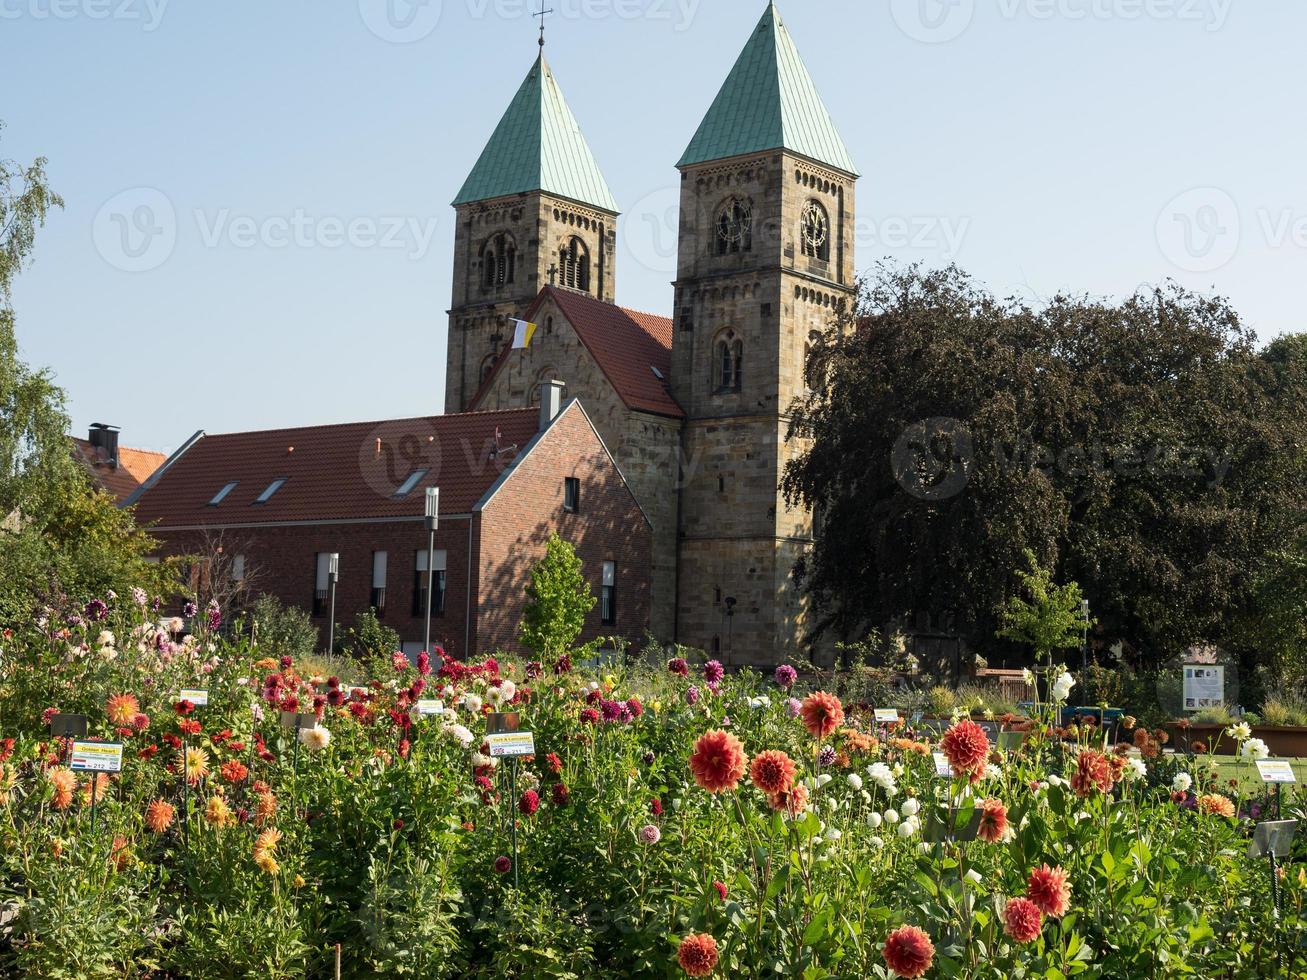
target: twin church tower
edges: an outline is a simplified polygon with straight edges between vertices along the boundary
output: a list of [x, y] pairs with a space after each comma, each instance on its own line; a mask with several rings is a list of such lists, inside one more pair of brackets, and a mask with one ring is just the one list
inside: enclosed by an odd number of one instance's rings
[[[680, 161], [681, 189], [678, 271], [671, 319], [629, 311], [616, 305], [618, 206], [542, 51], [454, 202], [458, 215], [448, 345], [446, 412], [512, 408], [536, 403], [543, 382], [559, 381], [588, 411], [654, 527], [651, 630], [659, 639], [697, 647], [734, 664], [769, 664], [791, 657], [803, 642], [807, 613], [791, 572], [814, 533], [810, 513], [787, 507], [778, 489], [786, 462], [804, 448], [787, 438], [789, 405], [805, 391], [805, 353], [815, 334], [824, 332], [853, 295], [855, 188], [858, 172], [774, 3], [769, 5]], [[514, 317], [540, 325], [528, 350], [512, 350]]]

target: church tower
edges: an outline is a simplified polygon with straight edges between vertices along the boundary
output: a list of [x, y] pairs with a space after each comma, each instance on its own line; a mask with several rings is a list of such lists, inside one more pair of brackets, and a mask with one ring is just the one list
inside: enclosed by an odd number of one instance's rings
[[791, 569], [812, 542], [811, 514], [787, 508], [778, 489], [786, 462], [803, 448], [786, 440], [791, 401], [805, 391], [805, 351], [814, 332], [823, 331], [854, 295], [854, 193], [858, 172], [774, 4], [769, 5], [678, 166], [682, 180], [672, 391], [689, 416], [684, 429], [678, 597], [678, 641], [744, 664], [780, 660], [796, 651], [807, 623]]
[[449, 324], [445, 409], [448, 414], [463, 411], [471, 402], [499, 352], [512, 338], [510, 318], [522, 316], [543, 287], [551, 284], [585, 293], [611, 304], [615, 300], [616, 203], [577, 122], [566, 101], [542, 50], [453, 203], [457, 213], [452, 300]]

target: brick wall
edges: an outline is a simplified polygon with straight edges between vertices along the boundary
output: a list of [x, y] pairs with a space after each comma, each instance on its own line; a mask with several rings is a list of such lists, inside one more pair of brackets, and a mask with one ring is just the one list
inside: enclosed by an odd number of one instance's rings
[[[516, 469], [480, 515], [479, 606], [478, 652], [518, 651], [517, 626], [521, 619], [530, 566], [543, 556], [550, 533], [555, 530], [575, 547], [594, 596], [599, 597], [603, 561], [614, 561], [617, 566], [616, 623], [602, 624], [598, 602], [587, 618], [581, 642], [599, 636], [618, 635], [639, 642], [650, 623], [652, 530], [576, 402], [571, 404]], [[574, 514], [564, 511], [564, 480], [570, 476], [580, 480], [580, 510]]]

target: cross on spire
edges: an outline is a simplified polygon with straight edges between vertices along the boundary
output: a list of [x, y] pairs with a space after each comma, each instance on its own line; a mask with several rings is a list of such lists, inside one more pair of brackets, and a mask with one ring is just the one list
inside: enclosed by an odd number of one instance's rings
[[542, 2], [542, 9], [532, 15], [540, 17], [540, 30], [539, 44], [542, 49], [545, 44], [545, 24], [544, 19], [546, 15], [554, 13], [553, 9], [544, 9]]

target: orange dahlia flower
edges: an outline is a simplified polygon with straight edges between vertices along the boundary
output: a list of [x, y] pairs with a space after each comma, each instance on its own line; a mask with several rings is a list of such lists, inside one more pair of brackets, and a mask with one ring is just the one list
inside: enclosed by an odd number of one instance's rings
[[1070, 780], [1072, 788], [1080, 798], [1087, 797], [1095, 791], [1109, 793], [1113, 787], [1112, 769], [1108, 759], [1102, 753], [1092, 750], [1083, 750], [1077, 758], [1077, 768]]
[[1046, 864], [1031, 871], [1028, 883], [1028, 898], [1046, 915], [1057, 918], [1063, 916], [1069, 908], [1071, 892], [1067, 873], [1059, 867], [1051, 868]]
[[52, 805], [55, 809], [66, 810], [72, 804], [77, 784], [76, 775], [69, 769], [62, 767], [55, 767], [48, 772], [48, 778], [54, 789], [54, 795], [52, 799]]
[[768, 799], [769, 804], [773, 810], [784, 813], [793, 817], [805, 811], [808, 803], [809, 795], [807, 787], [801, 783], [796, 783], [788, 791], [770, 795]]
[[700, 737], [695, 744], [689, 763], [697, 785], [711, 793], [735, 790], [746, 771], [746, 757], [741, 742], [731, 734], [720, 730], [712, 730]]
[[1197, 801], [1198, 808], [1202, 813], [1230, 818], [1235, 817], [1236, 813], [1233, 802], [1221, 794], [1206, 794], [1199, 797]]
[[1004, 914], [1004, 923], [1005, 933], [1018, 943], [1029, 943], [1038, 938], [1042, 930], [1042, 913], [1032, 900], [1025, 898], [1013, 898], [1007, 904]]
[[980, 726], [969, 720], [963, 720], [949, 728], [941, 740], [941, 750], [947, 758], [955, 774], [967, 774], [973, 783], [978, 781], [983, 772], [990, 753], [990, 745], [987, 734]]
[[689, 977], [707, 977], [713, 973], [717, 965], [719, 957], [717, 945], [714, 937], [708, 934], [692, 934], [685, 937], [680, 943], [677, 956], [680, 966]]
[[176, 812], [174, 806], [162, 800], [154, 800], [147, 808], [145, 818], [145, 824], [150, 831], [157, 834], [162, 833], [172, 824]]
[[991, 843], [997, 843], [1001, 842], [1008, 829], [1009, 824], [1007, 808], [1001, 800], [990, 798], [980, 802], [981, 817], [977, 835], [982, 839]]
[[758, 754], [753, 760], [750, 771], [751, 778], [755, 786], [764, 793], [770, 795], [787, 792], [793, 784], [796, 773], [796, 765], [784, 751], [770, 750]]
[[106, 713], [110, 722], [116, 726], [126, 726], [132, 724], [134, 718], [140, 711], [139, 700], [132, 694], [120, 694], [109, 697], [106, 707]]
[[825, 739], [829, 737], [844, 723], [844, 712], [839, 698], [827, 692], [820, 691], [809, 695], [802, 703], [800, 713], [804, 725], [814, 738]]

